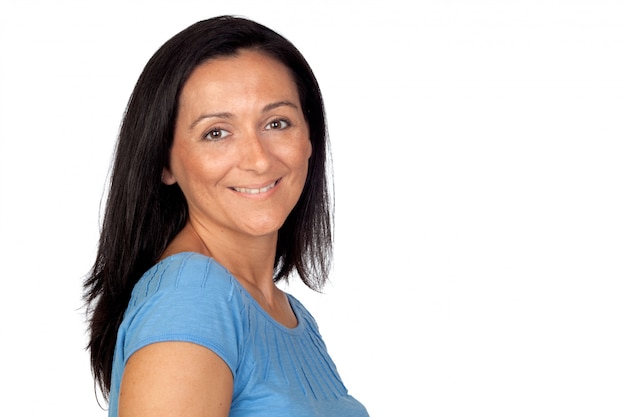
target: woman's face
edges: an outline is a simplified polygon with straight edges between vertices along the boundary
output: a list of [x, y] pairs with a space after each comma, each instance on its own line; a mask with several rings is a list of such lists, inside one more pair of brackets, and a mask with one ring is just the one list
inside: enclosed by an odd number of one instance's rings
[[189, 208], [190, 221], [198, 223], [206, 230], [220, 233], [227, 232], [251, 236], [262, 236], [276, 233], [300, 197], [307, 175], [309, 158], [312, 152], [308, 126], [304, 117], [297, 88], [288, 68], [281, 63], [259, 52], [242, 49], [237, 56], [216, 58], [201, 65], [195, 69], [182, 89], [170, 158], [170, 166], [163, 171], [163, 181], [167, 184], [178, 183], [184, 194]]

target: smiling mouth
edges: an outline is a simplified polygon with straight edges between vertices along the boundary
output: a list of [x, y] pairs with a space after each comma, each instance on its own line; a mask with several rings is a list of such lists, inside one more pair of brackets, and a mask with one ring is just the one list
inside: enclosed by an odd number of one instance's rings
[[280, 181], [280, 179], [275, 181], [269, 185], [261, 188], [252, 188], [236, 187], [232, 187], [232, 189], [238, 192], [248, 194], [259, 194], [267, 192], [276, 186]]

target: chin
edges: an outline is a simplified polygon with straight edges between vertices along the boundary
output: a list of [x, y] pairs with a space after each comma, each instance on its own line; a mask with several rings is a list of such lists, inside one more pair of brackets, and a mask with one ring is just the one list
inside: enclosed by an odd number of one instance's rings
[[284, 223], [285, 219], [279, 219], [281, 220], [273, 219], [269, 219], [266, 221], [262, 221], [257, 223], [253, 225], [249, 224], [243, 229], [246, 230], [248, 234], [259, 237], [268, 235], [277, 234], [278, 230], [281, 228]]

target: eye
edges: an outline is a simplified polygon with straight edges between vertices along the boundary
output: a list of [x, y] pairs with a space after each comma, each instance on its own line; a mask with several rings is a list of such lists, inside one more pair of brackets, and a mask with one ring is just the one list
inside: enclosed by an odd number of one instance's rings
[[205, 139], [211, 141], [218, 141], [223, 139], [231, 135], [231, 133], [224, 129], [218, 128], [214, 128], [207, 132], [204, 136]]
[[273, 130], [277, 129], [280, 130], [284, 129], [290, 126], [291, 125], [288, 120], [280, 119], [275, 119], [268, 123], [265, 128], [267, 130]]

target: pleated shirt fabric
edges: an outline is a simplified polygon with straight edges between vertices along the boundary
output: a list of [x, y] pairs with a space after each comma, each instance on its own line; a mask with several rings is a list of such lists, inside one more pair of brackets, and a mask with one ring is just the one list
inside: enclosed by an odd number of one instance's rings
[[287, 328], [276, 321], [262, 308], [230, 273], [213, 259], [197, 253], [186, 252], [171, 256], [163, 260], [146, 272], [136, 285], [118, 333], [114, 357], [110, 395], [109, 416], [116, 417], [120, 384], [124, 367], [129, 357], [138, 350], [150, 344], [165, 341], [180, 341], [196, 343], [211, 350], [221, 357], [231, 370], [234, 378], [234, 386], [230, 417], [266, 416], [279, 417], [334, 417], [366, 417], [368, 413], [362, 404], [349, 395], [326, 348], [314, 319], [299, 301], [289, 294], [288, 300], [299, 322], [296, 328]]

